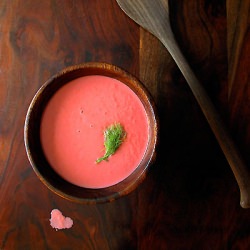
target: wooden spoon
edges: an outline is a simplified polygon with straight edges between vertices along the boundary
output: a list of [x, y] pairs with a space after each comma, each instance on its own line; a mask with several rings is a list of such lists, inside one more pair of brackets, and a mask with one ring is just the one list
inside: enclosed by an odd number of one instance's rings
[[158, 38], [167, 49], [175, 61], [190, 87], [209, 124], [231, 168], [233, 172], [240, 189], [240, 205], [244, 208], [250, 208], [250, 178], [248, 170], [241, 157], [235, 145], [223, 123], [219, 115], [206, 92], [194, 74], [180, 50], [175, 39], [170, 25], [168, 0], [116, 0], [118, 4], [125, 13], [138, 24], [150, 32]]

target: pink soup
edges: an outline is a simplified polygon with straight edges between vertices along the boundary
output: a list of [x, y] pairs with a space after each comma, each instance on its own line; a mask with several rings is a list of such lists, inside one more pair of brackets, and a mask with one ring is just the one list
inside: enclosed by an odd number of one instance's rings
[[[48, 161], [56, 172], [62, 177], [69, 182], [82, 187], [93, 188], [101, 188], [111, 186], [121, 181], [130, 175], [136, 168], [142, 159], [148, 144], [148, 121], [146, 112], [142, 103], [133, 91], [126, 85], [115, 79], [103, 76], [89, 76], [81, 77], [68, 83], [58, 90], [48, 103], [42, 117], [40, 134], [42, 146], [46, 157]], [[115, 123], [120, 123], [124, 128], [127, 134], [125, 140], [116, 152], [108, 158], [108, 161], [103, 161], [97, 164], [96, 160], [104, 155], [105, 151], [104, 142], [104, 130], [110, 125]]]

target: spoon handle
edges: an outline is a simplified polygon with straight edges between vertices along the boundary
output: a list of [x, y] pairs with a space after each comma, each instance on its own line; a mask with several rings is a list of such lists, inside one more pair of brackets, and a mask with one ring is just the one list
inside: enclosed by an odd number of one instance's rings
[[206, 92], [196, 77], [193, 72], [179, 48], [177, 44], [173, 35], [168, 33], [167, 37], [165, 36], [161, 36], [160, 40], [167, 49], [172, 56], [177, 65], [185, 78], [191, 89], [209, 124], [229, 164], [232, 170], [238, 184], [240, 191], [240, 205], [244, 208], [250, 208], [250, 177], [249, 172], [240, 154], [231, 138], [229, 133], [224, 125], [222, 120]]

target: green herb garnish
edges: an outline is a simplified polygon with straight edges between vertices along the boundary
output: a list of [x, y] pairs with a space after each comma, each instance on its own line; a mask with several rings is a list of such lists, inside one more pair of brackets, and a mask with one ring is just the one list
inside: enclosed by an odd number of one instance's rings
[[118, 123], [115, 123], [106, 128], [106, 129], [104, 132], [104, 140], [105, 152], [104, 156], [96, 160], [96, 163], [100, 163], [101, 161], [106, 160], [107, 161], [110, 156], [113, 155], [120, 146], [124, 140], [126, 136], [126, 133], [122, 125]]

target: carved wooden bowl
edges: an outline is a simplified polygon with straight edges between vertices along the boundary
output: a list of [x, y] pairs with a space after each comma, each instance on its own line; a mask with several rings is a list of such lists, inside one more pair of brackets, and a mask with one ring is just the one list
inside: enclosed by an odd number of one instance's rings
[[[115, 66], [109, 64], [92, 62], [78, 65], [67, 68], [49, 79], [38, 91], [31, 102], [26, 117], [24, 131], [24, 137], [26, 150], [31, 166], [40, 180], [51, 190], [58, 195], [71, 201], [79, 202], [85, 204], [92, 204], [111, 201], [128, 194], [136, 188], [145, 178], [148, 172], [149, 167], [155, 158], [155, 154], [158, 134], [158, 125], [155, 108], [154, 104], [150, 95], [143, 85], [137, 79], [121, 69]], [[90, 75], [99, 75], [106, 76], [117, 79], [128, 86], [138, 96], [145, 108], [149, 124], [149, 139], [146, 151], [140, 163], [131, 175], [119, 183], [109, 187], [94, 189], [79, 187], [68, 182], [58, 175], [49, 164], [42, 149], [40, 137], [40, 124], [42, 115], [47, 103], [56, 91], [64, 85], [77, 78]]]

